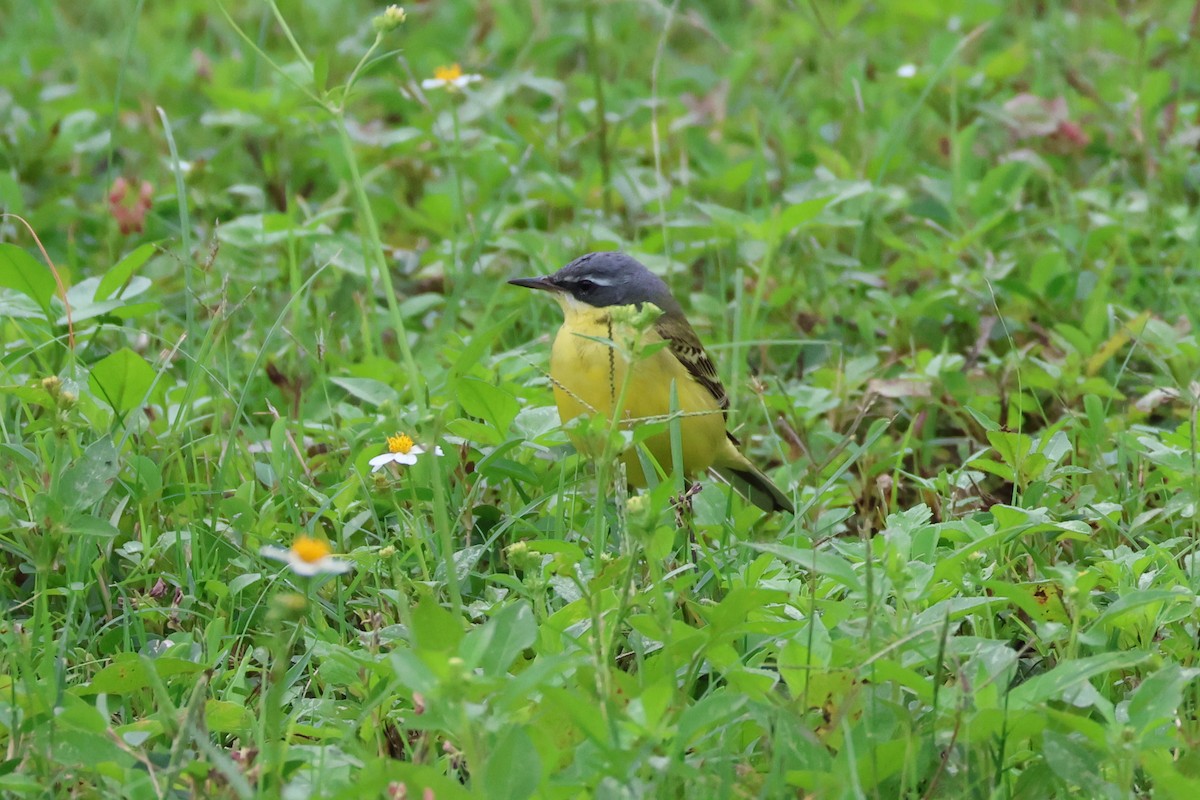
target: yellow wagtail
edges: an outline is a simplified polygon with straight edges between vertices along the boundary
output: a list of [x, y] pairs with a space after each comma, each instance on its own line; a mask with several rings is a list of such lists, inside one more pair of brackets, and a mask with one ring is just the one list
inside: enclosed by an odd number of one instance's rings
[[[665, 283], [634, 258], [619, 252], [598, 252], [581, 256], [551, 275], [510, 280], [509, 284], [551, 292], [564, 311], [564, 320], [552, 347], [550, 371], [557, 406], [563, 423], [581, 415], [598, 414], [611, 418], [618, 407], [627, 426], [642, 421], [669, 419], [673, 386], [680, 414], [683, 471], [686, 477], [711, 469], [762, 510], [795, 512], [791, 500], [739, 451], [737, 441], [726, 429], [729, 399], [700, 340]], [[672, 464], [670, 433], [664, 432], [648, 437], [644, 444], [659, 465], [670, 471]], [[635, 314], [647, 302], [663, 312], [643, 334], [634, 325]], [[631, 482], [640, 485], [646, 484], [638, 455], [629, 449], [623, 456]], [[642, 357], [624, 351], [618, 343], [638, 340], [645, 346]], [[666, 347], [651, 346], [666, 341]]]

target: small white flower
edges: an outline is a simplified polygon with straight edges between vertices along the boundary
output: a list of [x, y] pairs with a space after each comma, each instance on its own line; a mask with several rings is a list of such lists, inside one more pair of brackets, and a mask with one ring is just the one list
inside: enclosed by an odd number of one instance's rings
[[422, 80], [421, 87], [425, 89], [449, 88], [451, 90], [459, 90], [469, 84], [482, 80], [482, 76], [477, 74], [464, 74], [460, 66], [456, 63], [448, 67], [437, 67], [434, 71], [434, 78]]
[[[419, 457], [427, 452], [423, 447], [415, 444], [409, 436], [399, 433], [394, 436], [389, 436], [387, 440], [388, 452], [370, 459], [369, 463], [373, 473], [391, 464], [402, 466], [414, 465]], [[435, 447], [433, 453], [437, 456], [442, 456], [444, 451], [439, 447]]]
[[310, 576], [321, 574], [341, 574], [353, 568], [349, 562], [333, 557], [329, 545], [323, 541], [305, 536], [298, 536], [289, 549], [270, 546], [265, 546], [260, 549], [260, 554], [264, 557], [285, 562], [297, 575]]
[[915, 64], [908, 63], [900, 66], [897, 70], [896, 74], [902, 78], [913, 78], [917, 73], [917, 68]]

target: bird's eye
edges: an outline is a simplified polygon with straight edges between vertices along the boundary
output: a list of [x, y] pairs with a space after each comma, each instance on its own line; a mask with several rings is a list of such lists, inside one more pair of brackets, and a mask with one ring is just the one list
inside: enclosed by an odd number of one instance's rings
[[581, 279], [576, 284], [579, 290], [583, 292], [589, 292], [594, 289], [598, 285], [590, 279]]

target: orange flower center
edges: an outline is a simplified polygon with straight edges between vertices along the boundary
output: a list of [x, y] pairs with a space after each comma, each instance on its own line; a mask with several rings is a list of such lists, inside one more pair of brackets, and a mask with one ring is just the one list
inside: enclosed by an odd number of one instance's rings
[[463, 73], [459, 64], [456, 63], [448, 67], [435, 67], [434, 74], [435, 79], [450, 83], [462, 77]]
[[320, 540], [305, 536], [299, 536], [294, 541], [291, 548], [292, 552], [303, 561], [307, 563], [315, 563], [330, 555], [332, 551], [328, 544]]
[[394, 436], [388, 436], [387, 441], [389, 452], [395, 454], [408, 454], [414, 446], [413, 440], [407, 435], [398, 433]]

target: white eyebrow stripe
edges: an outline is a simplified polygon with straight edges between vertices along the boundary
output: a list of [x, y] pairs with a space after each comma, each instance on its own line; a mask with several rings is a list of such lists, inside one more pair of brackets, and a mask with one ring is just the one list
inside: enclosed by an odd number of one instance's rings
[[610, 278], [594, 275], [582, 275], [577, 277], [573, 276], [564, 281], [574, 285], [584, 280], [588, 280], [598, 286], [608, 287], [614, 285], [614, 280]]

